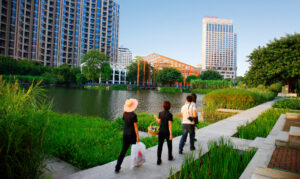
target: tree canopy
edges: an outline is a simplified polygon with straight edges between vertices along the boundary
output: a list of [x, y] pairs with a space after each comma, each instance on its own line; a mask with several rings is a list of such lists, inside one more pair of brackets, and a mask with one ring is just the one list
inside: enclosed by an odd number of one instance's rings
[[[93, 50], [89, 50], [86, 54], [83, 55], [82, 60], [81, 62], [86, 64], [82, 67], [82, 72], [85, 77], [90, 81], [93, 81], [99, 78], [102, 66], [102, 65], [109, 62], [109, 59], [106, 54], [102, 53], [98, 50], [92, 49]], [[107, 65], [103, 65], [105, 66], [107, 66]]]
[[199, 76], [193, 75], [191, 75], [187, 77], [186, 80], [187, 83], [190, 83], [192, 79], [193, 80], [200, 79]]
[[[138, 66], [137, 61], [132, 61], [130, 65], [125, 68], [128, 70], [126, 77], [127, 77], [127, 81], [132, 82], [137, 81], [137, 74]], [[141, 82], [143, 79], [143, 75], [144, 61], [142, 60], [138, 63], [140, 63], [139, 78]], [[149, 70], [149, 65], [146, 61], [145, 66], [145, 80], [149, 79], [148, 78]], [[152, 66], [151, 69], [153, 69]]]
[[295, 89], [296, 82], [300, 77], [300, 34], [296, 33], [292, 35], [287, 35], [279, 39], [275, 39], [269, 43], [264, 47], [259, 47], [252, 52], [248, 57], [249, 58], [250, 68], [245, 77], [248, 85], [252, 86], [256, 86], [260, 84], [269, 85], [277, 82], [281, 82], [284, 84], [288, 84], [291, 92]]
[[204, 80], [221, 80], [223, 79], [222, 75], [218, 72], [213, 70], [209, 70], [202, 72], [200, 76], [201, 79]]
[[167, 84], [172, 85], [176, 82], [181, 82], [183, 81], [183, 77], [181, 73], [178, 69], [174, 68], [167, 67], [169, 68], [164, 68], [160, 71], [159, 72], [157, 75], [157, 81], [162, 84]]
[[101, 79], [105, 80], [106, 81], [110, 80], [113, 69], [111, 68], [109, 63], [103, 63], [100, 72], [101, 70]]

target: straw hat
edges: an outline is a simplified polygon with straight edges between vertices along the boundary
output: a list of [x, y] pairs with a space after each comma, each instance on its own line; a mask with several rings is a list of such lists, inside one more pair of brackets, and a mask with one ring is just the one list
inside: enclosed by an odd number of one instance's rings
[[124, 106], [124, 111], [127, 112], [132, 112], [136, 109], [138, 105], [138, 101], [135, 99], [127, 99]]

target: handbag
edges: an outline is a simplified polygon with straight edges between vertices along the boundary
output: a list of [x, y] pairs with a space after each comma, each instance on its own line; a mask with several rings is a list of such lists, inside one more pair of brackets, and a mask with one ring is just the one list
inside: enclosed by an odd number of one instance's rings
[[188, 110], [188, 116], [189, 114], [188, 121], [189, 119], [192, 123], [194, 120], [194, 118], [193, 117], [189, 117], [191, 116], [190, 113], [189, 109], [190, 105], [189, 103]]

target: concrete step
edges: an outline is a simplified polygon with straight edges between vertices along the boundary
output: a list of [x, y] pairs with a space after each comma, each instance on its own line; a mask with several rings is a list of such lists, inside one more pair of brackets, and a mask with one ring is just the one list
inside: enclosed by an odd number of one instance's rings
[[299, 175], [292, 173], [278, 170], [269, 168], [261, 167], [257, 167], [259, 168], [256, 168], [251, 178], [252, 179], [273, 179], [277, 178], [284, 179], [299, 179], [300, 177], [300, 175]]
[[291, 148], [300, 149], [300, 127], [296, 127], [292, 126], [290, 127], [289, 136], [289, 145]]
[[300, 113], [286, 113], [286, 119], [296, 119], [300, 120]]

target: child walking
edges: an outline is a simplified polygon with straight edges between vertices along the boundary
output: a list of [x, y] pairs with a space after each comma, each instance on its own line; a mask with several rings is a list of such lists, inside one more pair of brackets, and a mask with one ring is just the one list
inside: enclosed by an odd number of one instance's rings
[[169, 111], [171, 107], [171, 103], [168, 101], [164, 101], [162, 105], [163, 109], [164, 110], [160, 112], [158, 118], [155, 114], [154, 116], [156, 119], [157, 123], [161, 124], [160, 125], [158, 139], [157, 161], [157, 165], [159, 165], [162, 163], [161, 156], [164, 140], [168, 141], [167, 142], [168, 148], [168, 160], [174, 160], [172, 153], [172, 141], [173, 137], [172, 132], [172, 126], [173, 116]]

